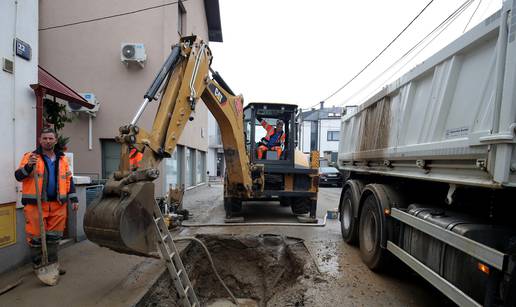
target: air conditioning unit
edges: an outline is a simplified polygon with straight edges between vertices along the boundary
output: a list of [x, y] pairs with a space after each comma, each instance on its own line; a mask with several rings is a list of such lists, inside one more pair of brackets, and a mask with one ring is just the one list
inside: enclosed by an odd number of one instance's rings
[[124, 64], [129, 65], [130, 63], [134, 63], [139, 64], [143, 68], [146, 61], [147, 57], [145, 50], [144, 44], [140, 43], [121, 43], [121, 60]]
[[99, 110], [100, 104], [96, 99], [95, 95], [92, 93], [79, 93], [86, 101], [95, 106], [91, 109], [88, 109], [88, 108], [73, 102], [69, 102], [67, 105], [67, 111], [72, 112], [83, 112], [95, 116], [97, 111]]

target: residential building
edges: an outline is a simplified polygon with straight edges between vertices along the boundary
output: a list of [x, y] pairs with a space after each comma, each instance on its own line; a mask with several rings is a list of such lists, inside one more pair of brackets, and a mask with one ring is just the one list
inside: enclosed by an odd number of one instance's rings
[[[119, 127], [130, 122], [143, 99], [144, 94], [170, 52], [172, 45], [178, 42], [180, 36], [195, 34], [207, 41], [222, 41], [218, 0], [197, 0], [165, 2], [161, 0], [132, 0], [120, 2], [97, 0], [86, 1], [78, 0], [41, 1], [39, 18], [40, 63], [83, 93], [92, 93], [101, 107], [94, 117], [84, 112], [79, 112], [76, 119], [65, 128], [64, 134], [70, 137], [69, 150], [74, 153], [75, 173], [105, 180], [119, 166], [120, 145], [114, 141]], [[199, 102], [193, 115], [194, 120], [188, 123], [180, 139], [177, 149], [171, 158], [164, 160], [160, 166], [160, 177], [156, 185], [156, 195], [164, 194], [170, 185], [182, 185], [193, 187], [206, 182], [206, 159], [209, 143], [207, 131], [208, 121], [208, 111], [203, 103]], [[123, 44], [131, 44], [144, 50], [145, 55], [139, 63], [123, 63], [121, 53]], [[137, 124], [150, 132], [158, 103], [151, 103]]]
[[300, 113], [299, 122], [299, 149], [305, 153], [316, 150], [320, 152], [321, 157], [328, 161], [336, 161], [338, 150], [340, 132], [342, 107], [324, 107], [324, 102], [321, 101], [319, 109], [312, 108], [311, 110], [302, 112]]

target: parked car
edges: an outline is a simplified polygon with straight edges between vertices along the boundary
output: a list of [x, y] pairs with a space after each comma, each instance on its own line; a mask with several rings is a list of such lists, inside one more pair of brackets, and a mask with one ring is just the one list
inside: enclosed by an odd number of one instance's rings
[[341, 173], [336, 168], [332, 167], [320, 167], [319, 170], [320, 178], [319, 182], [319, 186], [329, 185], [341, 187], [343, 183], [343, 177]]

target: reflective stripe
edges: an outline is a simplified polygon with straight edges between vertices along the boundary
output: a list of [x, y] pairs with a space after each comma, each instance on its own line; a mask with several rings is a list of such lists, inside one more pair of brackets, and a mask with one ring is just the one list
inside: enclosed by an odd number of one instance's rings
[[22, 167], [21, 170], [22, 174], [26, 176], [29, 176], [29, 173], [26, 171], [25, 167]]
[[47, 231], [46, 233], [47, 235], [62, 236], [64, 232], [62, 231]]
[[37, 199], [37, 196], [34, 194], [22, 194], [22, 198], [33, 199]]

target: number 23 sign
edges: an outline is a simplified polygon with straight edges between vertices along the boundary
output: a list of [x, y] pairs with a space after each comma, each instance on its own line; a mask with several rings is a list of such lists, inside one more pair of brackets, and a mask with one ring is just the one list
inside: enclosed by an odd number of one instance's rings
[[16, 55], [26, 60], [30, 61], [31, 59], [32, 52], [31, 47], [28, 43], [26, 43], [21, 40], [17, 38], [16, 39], [15, 41]]

